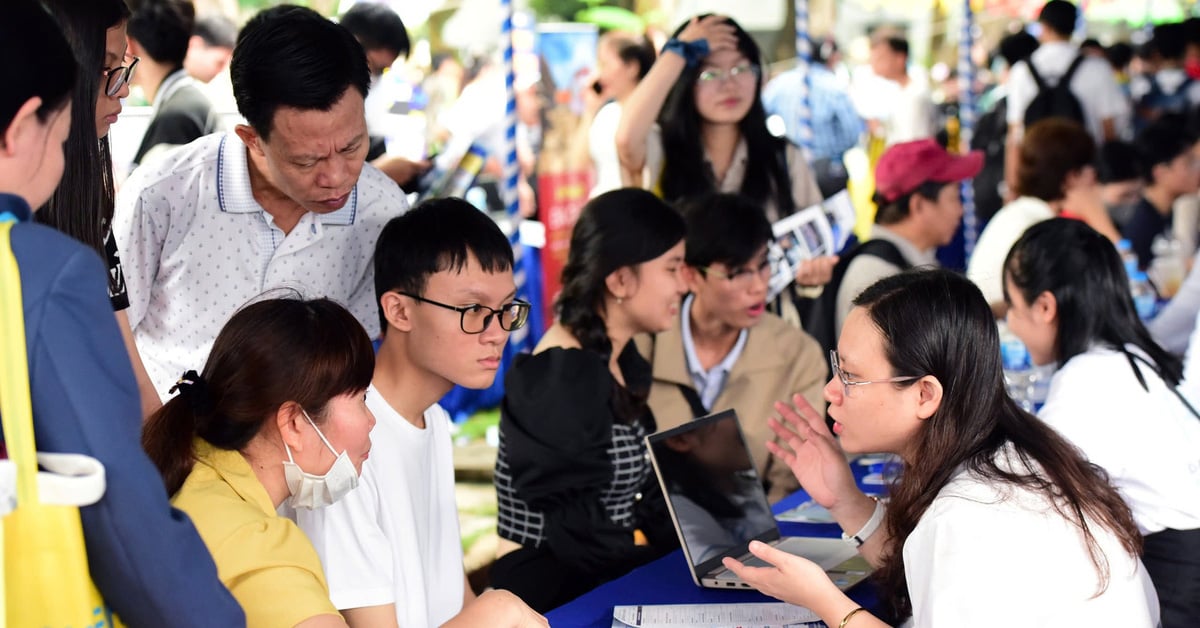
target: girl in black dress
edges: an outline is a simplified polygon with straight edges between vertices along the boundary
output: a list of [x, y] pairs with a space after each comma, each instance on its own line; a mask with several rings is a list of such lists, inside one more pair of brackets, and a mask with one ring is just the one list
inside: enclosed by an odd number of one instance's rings
[[510, 590], [539, 612], [547, 611], [676, 547], [677, 541], [642, 440], [656, 427], [646, 402], [652, 372], [631, 341], [635, 334], [662, 332], [675, 324], [685, 286], [679, 272], [684, 260], [684, 221], [673, 209], [647, 191], [621, 188], [601, 195], [587, 203], [574, 229], [557, 305], [559, 317], [531, 355], [519, 358], [506, 379], [495, 480], [499, 503], [499, 558], [490, 571], [494, 587]]

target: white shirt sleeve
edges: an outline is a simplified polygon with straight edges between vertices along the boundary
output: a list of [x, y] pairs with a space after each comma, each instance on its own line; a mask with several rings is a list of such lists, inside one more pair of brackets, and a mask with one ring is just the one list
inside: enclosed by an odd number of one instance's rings
[[643, 181], [641, 187], [653, 192], [657, 195], [661, 195], [661, 178], [665, 160], [660, 127], [656, 122], [648, 132], [646, 140], [645, 162], [643, 168]]
[[1090, 89], [1095, 89], [1094, 95], [1088, 99], [1096, 108], [1097, 121], [1112, 119], [1120, 125], [1118, 119], [1126, 113], [1128, 109], [1125, 95], [1120, 88], [1110, 65], [1106, 61], [1099, 59], [1088, 59], [1078, 68], [1078, 72], [1085, 78]]
[[1177, 293], [1160, 313], [1147, 325], [1155, 341], [1173, 353], [1181, 355], [1188, 350], [1189, 339], [1195, 327], [1197, 314], [1200, 314], [1200, 265], [1200, 252], [1194, 258], [1191, 272], [1189, 272]]
[[113, 234], [120, 252], [130, 306], [126, 311], [131, 328], [135, 331], [147, 312], [163, 249], [171, 223], [171, 205], [166, 198], [157, 198], [142, 187], [146, 179], [145, 171], [137, 171], [125, 184], [116, 199], [112, 224]]
[[380, 496], [370, 458], [363, 465], [359, 486], [337, 502], [327, 507], [313, 510], [295, 510], [295, 516], [298, 524], [310, 538], [321, 559], [329, 586], [331, 602], [340, 610], [390, 604], [396, 603], [391, 543], [381, 526], [379, 501]]
[[1028, 61], [1021, 61], [1014, 65], [1011, 69], [1008, 81], [1007, 104], [1006, 120], [1011, 125], [1024, 125], [1024, 113], [1038, 90], [1027, 65]]

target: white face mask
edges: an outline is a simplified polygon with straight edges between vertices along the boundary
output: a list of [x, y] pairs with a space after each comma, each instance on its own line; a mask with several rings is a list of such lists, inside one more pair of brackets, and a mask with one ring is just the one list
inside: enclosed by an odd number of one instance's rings
[[338, 454], [333, 448], [306, 412], [302, 411], [305, 417], [329, 450], [337, 456], [331, 468], [323, 475], [312, 474], [304, 471], [294, 462], [290, 449], [285, 442], [288, 460], [283, 462], [285, 478], [290, 494], [288, 501], [290, 506], [297, 509], [314, 509], [330, 505], [339, 500], [358, 485], [358, 473], [345, 451]]

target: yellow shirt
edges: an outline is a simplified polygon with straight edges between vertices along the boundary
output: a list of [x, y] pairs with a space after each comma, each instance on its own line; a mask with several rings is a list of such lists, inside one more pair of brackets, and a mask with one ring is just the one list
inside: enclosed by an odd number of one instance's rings
[[305, 534], [290, 520], [278, 515], [266, 491], [240, 452], [218, 449], [198, 438], [195, 444], [197, 462], [171, 503], [189, 515], [213, 557], [221, 580], [243, 607], [249, 628], [290, 627], [314, 616], [339, 614], [330, 601], [328, 588], [318, 556]]

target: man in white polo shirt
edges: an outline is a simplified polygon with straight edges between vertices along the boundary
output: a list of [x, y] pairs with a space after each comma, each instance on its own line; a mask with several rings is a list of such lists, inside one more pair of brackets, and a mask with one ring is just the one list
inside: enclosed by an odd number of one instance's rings
[[201, 368], [217, 332], [233, 312], [254, 298], [273, 289], [293, 289], [308, 298], [325, 296], [345, 304], [374, 338], [380, 331], [374, 303], [372, 260], [374, 244], [385, 222], [408, 208], [401, 190], [381, 172], [363, 164], [368, 146], [363, 102], [370, 81], [364, 50], [347, 30], [306, 8], [283, 6], [260, 12], [241, 31], [230, 69], [239, 110], [248, 122], [233, 133], [207, 136], [180, 148], [133, 174], [119, 193], [113, 225], [127, 271], [130, 325], [156, 390], [163, 396], [184, 370]]

